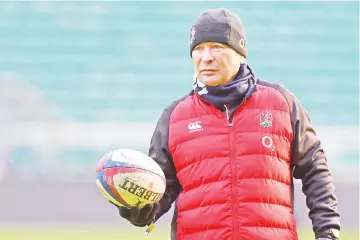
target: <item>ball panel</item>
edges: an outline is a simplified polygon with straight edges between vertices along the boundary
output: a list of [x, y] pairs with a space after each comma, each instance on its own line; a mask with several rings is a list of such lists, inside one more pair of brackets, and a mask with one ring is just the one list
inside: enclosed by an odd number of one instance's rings
[[164, 180], [157, 175], [150, 172], [129, 172], [131, 173], [126, 173], [114, 175], [113, 179], [118, 192], [127, 203], [131, 205], [136, 205], [141, 207], [147, 203], [151, 203], [158, 202], [162, 197], [166, 188]]
[[123, 205], [128, 207], [132, 205], [119, 193], [117, 184], [114, 181], [114, 176], [116, 176], [117, 172], [115, 168], [111, 168], [109, 169], [104, 169], [104, 174], [108, 183], [110, 191], [111, 191], [112, 195], [116, 196], [116, 200], [117, 198]]
[[[104, 170], [107, 169], [116, 169], [111, 171], [112, 173], [114, 170], [114, 175], [115, 173], [115, 172], [119, 174], [126, 173], [142, 173], [151, 174], [155, 177], [162, 178], [165, 184], [165, 177], [162, 173], [162, 175], [160, 175], [151, 171], [150, 170], [137, 165], [133, 165], [125, 163], [124, 164], [119, 162], [113, 162], [115, 163], [114, 166], [110, 167], [106, 167], [113, 163], [109, 163], [109, 165], [105, 166]], [[113, 161], [108, 161], [111, 162]]]
[[104, 169], [105, 162], [107, 162], [110, 158], [111, 160], [112, 152], [109, 153], [105, 154], [99, 161], [96, 167], [96, 172], [100, 170]]
[[110, 159], [104, 162], [104, 169], [109, 168], [134, 168], [138, 169], [147, 170], [145, 167], [138, 165], [126, 162], [122, 162], [114, 161]]
[[100, 190], [101, 194], [102, 193], [104, 197], [113, 203], [118, 206], [119, 206], [123, 205], [120, 203], [109, 194], [102, 185], [99, 179], [96, 179], [96, 184]]
[[103, 188], [111, 198], [116, 200], [119, 203], [125, 206], [129, 206], [129, 205], [119, 194], [115, 186], [114, 185], [113, 177], [113, 173], [105, 170], [109, 170], [110, 169], [104, 169], [104, 170], [98, 171], [97, 174], [97, 178], [101, 184]]
[[113, 150], [112, 158], [111, 156], [112, 161], [132, 164], [137, 166], [137, 168], [144, 169], [146, 169], [155, 173], [156, 173], [165, 178], [164, 174], [162, 170], [158, 164], [151, 158], [147, 155], [139, 151], [134, 150], [130, 149], [119, 149], [114, 151]]
[[104, 170], [101, 170], [96, 173], [97, 177], [97, 178], [104, 189], [112, 198], [117, 199], [117, 196], [113, 194], [109, 187], [108, 183], [106, 179], [106, 174], [105, 176]]

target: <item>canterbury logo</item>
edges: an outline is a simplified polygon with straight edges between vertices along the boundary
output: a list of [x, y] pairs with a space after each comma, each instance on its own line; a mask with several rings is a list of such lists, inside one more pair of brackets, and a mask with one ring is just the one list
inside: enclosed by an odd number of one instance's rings
[[203, 129], [201, 123], [202, 125], [201, 121], [195, 121], [197, 122], [193, 122], [188, 125], [188, 128], [190, 133], [193, 132], [202, 131]]

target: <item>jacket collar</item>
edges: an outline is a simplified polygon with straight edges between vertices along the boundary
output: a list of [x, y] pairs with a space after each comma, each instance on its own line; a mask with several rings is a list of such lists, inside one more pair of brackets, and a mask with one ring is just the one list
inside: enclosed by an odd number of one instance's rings
[[206, 86], [199, 81], [199, 80], [195, 78], [193, 84], [193, 89], [194, 93], [207, 102], [222, 110], [223, 110], [225, 104], [226, 105], [232, 107], [237, 106], [246, 98], [250, 96], [255, 90], [256, 78], [255, 74], [251, 67], [245, 62], [245, 63], [241, 65], [237, 74], [235, 78], [230, 82], [216, 87]]

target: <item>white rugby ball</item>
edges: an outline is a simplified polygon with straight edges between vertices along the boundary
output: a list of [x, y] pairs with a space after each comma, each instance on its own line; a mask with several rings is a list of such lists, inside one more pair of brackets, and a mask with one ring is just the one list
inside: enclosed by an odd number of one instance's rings
[[160, 201], [166, 189], [166, 181], [164, 173], [158, 164], [151, 158], [147, 155], [139, 151], [131, 149], [118, 149], [105, 154], [99, 161], [96, 168], [96, 183], [104, 197], [116, 205], [129, 207], [134, 206], [142, 207], [148, 203], [154, 203]]

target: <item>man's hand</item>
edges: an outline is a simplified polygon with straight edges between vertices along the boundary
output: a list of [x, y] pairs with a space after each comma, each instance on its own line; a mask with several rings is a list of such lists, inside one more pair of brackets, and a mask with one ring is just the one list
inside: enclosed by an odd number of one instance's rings
[[143, 227], [150, 224], [155, 218], [156, 212], [159, 206], [159, 203], [155, 203], [153, 204], [148, 204], [143, 207], [144, 208], [136, 207], [137, 206], [129, 208], [121, 206], [117, 206], [117, 207], [119, 211], [119, 215], [123, 218], [127, 220], [135, 226], [139, 227]]
[[323, 231], [319, 234], [317, 236], [316, 240], [339, 240], [340, 234], [339, 230], [333, 229], [328, 229], [330, 230]]

